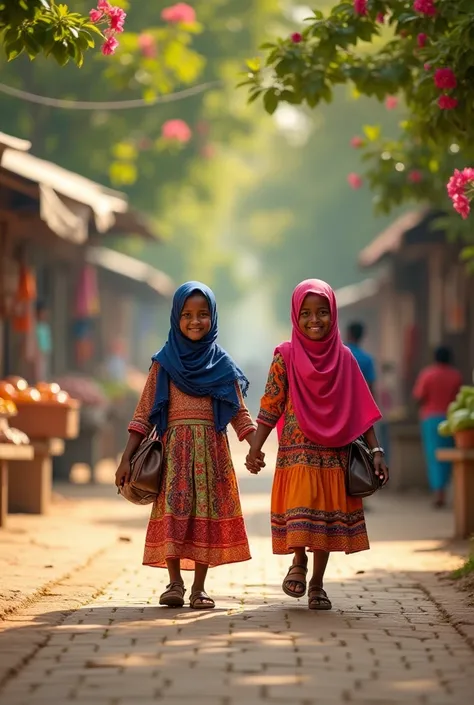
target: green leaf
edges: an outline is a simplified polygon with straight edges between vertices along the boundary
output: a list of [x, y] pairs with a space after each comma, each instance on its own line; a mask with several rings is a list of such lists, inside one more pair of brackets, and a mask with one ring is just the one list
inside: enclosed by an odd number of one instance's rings
[[279, 96], [274, 88], [270, 88], [265, 92], [263, 100], [266, 112], [272, 115], [275, 111], [278, 106], [279, 100]]
[[247, 60], [246, 64], [250, 71], [254, 72], [258, 72], [259, 71], [261, 67], [261, 63], [259, 58], [253, 58], [255, 59], [251, 59]]
[[60, 66], [64, 66], [68, 63], [69, 59], [68, 47], [67, 43], [63, 42], [55, 42], [55, 43], [51, 51], [51, 53], [54, 57]]
[[4, 49], [6, 54], [7, 60], [10, 62], [16, 58], [24, 51], [25, 47], [23, 42], [21, 38], [19, 38], [14, 41], [9, 43], [10, 44], [5, 44]]

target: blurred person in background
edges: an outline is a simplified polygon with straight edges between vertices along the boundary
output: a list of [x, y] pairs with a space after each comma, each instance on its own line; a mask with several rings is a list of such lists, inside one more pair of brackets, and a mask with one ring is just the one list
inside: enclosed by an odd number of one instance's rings
[[363, 349], [362, 344], [366, 332], [364, 324], [360, 322], [353, 322], [348, 325], [346, 335], [346, 344], [352, 353], [358, 363], [362, 373], [373, 395], [374, 393], [374, 387], [376, 380], [376, 373], [374, 359], [368, 352]]
[[44, 302], [38, 301], [36, 305], [36, 355], [35, 374], [37, 381], [47, 381], [51, 372], [52, 338], [49, 310]]
[[433, 363], [422, 370], [417, 378], [413, 391], [413, 396], [419, 405], [422, 437], [430, 487], [435, 497], [435, 507], [440, 508], [444, 507], [446, 503], [446, 490], [451, 474], [451, 464], [439, 461], [436, 456], [437, 450], [441, 448], [453, 447], [453, 439], [439, 436], [437, 428], [439, 424], [446, 419], [446, 414], [449, 404], [453, 402], [462, 384], [462, 375], [453, 364], [452, 352], [448, 347], [440, 346], [435, 350]]

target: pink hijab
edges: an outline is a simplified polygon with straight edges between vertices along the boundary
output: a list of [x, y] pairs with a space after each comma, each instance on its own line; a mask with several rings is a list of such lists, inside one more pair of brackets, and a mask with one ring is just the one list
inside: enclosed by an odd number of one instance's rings
[[[300, 283], [293, 292], [291, 317], [292, 323], [292, 340], [281, 344], [275, 349], [282, 354], [286, 366], [292, 403], [299, 426], [308, 439], [326, 447], [344, 447], [364, 433], [376, 422], [381, 419], [381, 414], [374, 400], [357, 362], [351, 352], [343, 343], [339, 332], [336, 300], [334, 290], [322, 280], [310, 279]], [[298, 323], [299, 315], [304, 299], [310, 292], [328, 299], [331, 316], [331, 326], [328, 335], [320, 341], [311, 341], [300, 329]]]

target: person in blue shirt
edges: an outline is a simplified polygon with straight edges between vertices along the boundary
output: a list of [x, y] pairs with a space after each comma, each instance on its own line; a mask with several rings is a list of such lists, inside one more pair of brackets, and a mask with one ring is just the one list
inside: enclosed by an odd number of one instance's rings
[[365, 327], [363, 323], [359, 322], [352, 322], [347, 326], [346, 344], [353, 354], [358, 363], [362, 373], [373, 395], [374, 395], [374, 387], [376, 380], [376, 374], [374, 358], [362, 348], [362, 342], [365, 336]]

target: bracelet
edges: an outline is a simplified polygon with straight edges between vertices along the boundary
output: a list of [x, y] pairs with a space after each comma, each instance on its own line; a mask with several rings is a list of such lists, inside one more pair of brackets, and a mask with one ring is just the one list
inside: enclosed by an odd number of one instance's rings
[[371, 454], [374, 455], [377, 453], [379, 453], [383, 455], [385, 455], [385, 452], [383, 448], [381, 447], [376, 447], [371, 449], [370, 450]]

